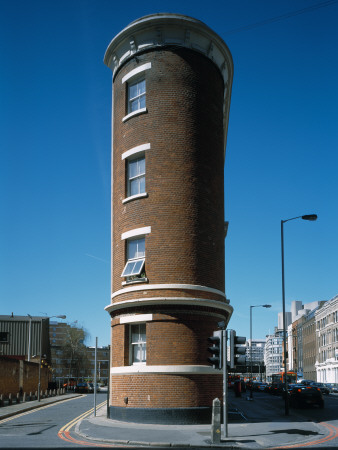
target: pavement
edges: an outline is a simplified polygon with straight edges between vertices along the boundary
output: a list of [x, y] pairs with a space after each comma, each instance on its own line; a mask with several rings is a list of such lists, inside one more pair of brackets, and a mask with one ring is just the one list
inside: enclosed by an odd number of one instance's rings
[[[91, 441], [99, 447], [99, 443], [121, 446], [138, 447], [187, 447], [204, 448], [208, 447], [242, 449], [274, 448], [291, 446], [295, 448], [315, 445], [315, 441], [322, 441], [334, 438], [332, 430], [320, 423], [310, 421], [297, 411], [291, 410], [289, 415], [285, 417], [282, 399], [277, 398], [272, 402], [269, 397], [248, 401], [245, 394], [236, 398], [231, 390], [229, 396], [229, 409], [228, 432], [226, 438], [222, 426], [221, 442], [213, 444], [211, 440], [211, 425], [155, 425], [130, 423], [113, 420], [106, 417], [107, 410], [106, 406], [97, 409], [96, 416], [92, 414], [78, 422], [75, 428], [75, 432], [79, 437]], [[39, 402], [35, 401], [0, 408], [0, 419], [55, 402], [72, 398], [80, 394], [67, 394], [59, 397], [43, 399]], [[338, 445], [338, 429], [336, 429], [337, 443]]]

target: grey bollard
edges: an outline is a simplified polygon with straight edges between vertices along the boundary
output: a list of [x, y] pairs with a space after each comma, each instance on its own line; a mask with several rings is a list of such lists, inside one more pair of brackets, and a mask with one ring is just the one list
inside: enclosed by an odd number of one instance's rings
[[23, 403], [27, 402], [26, 401], [26, 392], [24, 392], [23, 395]]
[[217, 398], [213, 400], [212, 411], [212, 416], [211, 435], [211, 440], [213, 444], [222, 442], [221, 441], [221, 404], [220, 400]]

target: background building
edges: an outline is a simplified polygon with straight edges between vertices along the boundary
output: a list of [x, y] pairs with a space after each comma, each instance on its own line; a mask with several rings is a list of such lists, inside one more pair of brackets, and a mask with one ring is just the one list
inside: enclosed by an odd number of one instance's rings
[[316, 331], [316, 351], [317, 355], [316, 365], [317, 381], [332, 383], [338, 383], [338, 295], [328, 301], [320, 308], [315, 311]]
[[253, 379], [257, 379], [261, 380], [265, 379], [265, 368], [264, 355], [265, 351], [266, 339], [262, 340], [263, 339], [252, 339], [252, 355], [251, 352], [251, 341], [250, 339], [246, 341], [246, 355], [247, 367], [250, 367], [251, 372], [251, 354], [252, 356], [252, 367]]
[[43, 358], [50, 364], [50, 345], [48, 336], [49, 328], [49, 318], [42, 316], [16, 316], [12, 313], [11, 315], [0, 315], [0, 355], [9, 356], [15, 359], [20, 359], [29, 361], [33, 360], [38, 361], [41, 353]]
[[227, 227], [224, 221], [224, 162], [233, 68], [230, 52], [220, 37], [199, 20], [176, 14], [154, 14], [134, 21], [114, 38], [106, 51], [104, 62], [113, 71], [112, 206], [112, 303], [105, 308], [112, 317], [111, 417], [130, 421], [191, 423], [210, 420], [210, 411], [213, 398], [222, 397], [222, 373], [207, 365], [207, 339], [222, 321], [228, 322], [233, 311], [225, 295], [224, 268], [224, 241]]
[[281, 372], [283, 365], [283, 332], [275, 328], [274, 334], [266, 336], [266, 341], [264, 358], [266, 369], [266, 380], [271, 383], [271, 375]]

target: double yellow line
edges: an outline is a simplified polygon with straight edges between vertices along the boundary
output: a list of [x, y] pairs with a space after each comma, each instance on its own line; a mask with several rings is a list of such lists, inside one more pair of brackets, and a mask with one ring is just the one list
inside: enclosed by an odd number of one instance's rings
[[[74, 426], [79, 422], [90, 415], [94, 412], [94, 408], [92, 408], [69, 422], [65, 425], [59, 430], [58, 435], [61, 439], [63, 436], [67, 435], [73, 426]], [[97, 405], [96, 409], [99, 409], [105, 406], [107, 402], [107, 400], [105, 400], [105, 401], [98, 405]]]

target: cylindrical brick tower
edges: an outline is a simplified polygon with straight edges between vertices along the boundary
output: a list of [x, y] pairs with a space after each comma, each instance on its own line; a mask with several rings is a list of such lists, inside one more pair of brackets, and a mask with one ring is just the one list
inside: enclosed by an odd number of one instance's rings
[[156, 423], [195, 423], [209, 421], [212, 400], [217, 397], [222, 398], [222, 373], [208, 365], [207, 338], [212, 335], [219, 321], [229, 321], [233, 310], [225, 296], [224, 243], [226, 228], [224, 218], [224, 159], [233, 69], [231, 54], [222, 39], [202, 22], [184, 15], [172, 14], [154, 14], [134, 21], [116, 36], [108, 46], [104, 61], [113, 73], [112, 142], [112, 302], [105, 308], [111, 316], [111, 331], [110, 411], [112, 418], [129, 421]]

